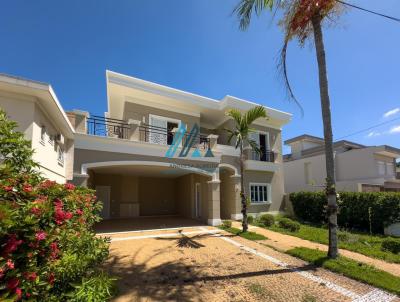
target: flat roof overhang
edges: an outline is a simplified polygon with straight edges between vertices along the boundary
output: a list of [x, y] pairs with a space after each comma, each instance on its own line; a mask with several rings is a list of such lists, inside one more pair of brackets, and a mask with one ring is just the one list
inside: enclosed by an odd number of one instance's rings
[[[204, 125], [217, 126], [227, 120], [225, 113], [228, 109], [234, 108], [243, 111], [249, 110], [258, 104], [227, 95], [220, 101], [191, 93], [146, 81], [106, 70], [107, 84], [108, 114], [111, 117], [121, 119], [123, 118], [124, 107], [126, 102], [130, 102], [158, 108], [162, 107], [168, 110], [189, 115], [196, 117], [200, 117]], [[292, 115], [288, 113], [264, 106], [270, 119], [264, 121], [260, 120], [255, 123], [260, 125], [273, 126], [280, 128], [291, 120]]]

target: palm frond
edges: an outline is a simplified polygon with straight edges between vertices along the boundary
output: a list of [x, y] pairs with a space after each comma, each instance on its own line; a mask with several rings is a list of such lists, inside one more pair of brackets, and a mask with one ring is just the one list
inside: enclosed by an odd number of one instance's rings
[[265, 108], [262, 106], [257, 106], [253, 108], [252, 108], [245, 113], [243, 119], [243, 120], [247, 126], [248, 127], [256, 120], [260, 118], [267, 118], [267, 114]]
[[246, 30], [250, 24], [251, 18], [253, 11], [258, 15], [260, 15], [263, 10], [267, 8], [271, 10], [275, 2], [272, 0], [241, 0], [238, 4], [234, 9], [233, 13], [236, 14], [239, 19], [239, 28], [242, 30]]
[[303, 108], [300, 103], [297, 99], [294, 94], [288, 77], [287, 68], [287, 50], [288, 44], [290, 40], [290, 35], [286, 34], [283, 46], [280, 52], [280, 56], [278, 64], [278, 69], [281, 73], [283, 77], [284, 85], [289, 97], [289, 99], [293, 100], [299, 108], [303, 117], [304, 112]]
[[258, 154], [262, 153], [261, 152], [261, 150], [259, 146], [255, 140], [249, 139], [248, 142], [252, 149], [254, 151]]
[[240, 111], [236, 109], [229, 109], [226, 113], [227, 116], [232, 117], [235, 121], [237, 125], [241, 125], [242, 123], [242, 115]]

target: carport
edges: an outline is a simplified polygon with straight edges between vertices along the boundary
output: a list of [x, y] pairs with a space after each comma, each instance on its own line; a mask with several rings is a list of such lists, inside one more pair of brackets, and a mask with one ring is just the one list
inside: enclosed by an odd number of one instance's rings
[[[199, 169], [173, 166], [167, 163], [147, 162], [109, 162], [107, 163], [98, 163], [87, 167], [88, 186], [96, 190], [97, 198], [103, 202], [103, 209], [101, 215], [109, 225], [114, 225], [116, 229], [122, 229], [129, 226], [134, 229], [140, 225], [144, 228], [147, 223], [152, 228], [173, 226], [177, 224], [184, 225], [194, 223], [184, 219], [194, 219], [204, 223], [212, 224], [213, 220], [220, 218], [219, 199], [219, 181], [213, 180], [213, 174]], [[154, 218], [151, 224], [144, 218]]]

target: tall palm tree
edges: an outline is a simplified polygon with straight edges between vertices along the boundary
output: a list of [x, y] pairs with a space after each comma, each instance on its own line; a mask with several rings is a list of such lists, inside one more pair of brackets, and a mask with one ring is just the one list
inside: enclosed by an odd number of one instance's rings
[[308, 38], [314, 38], [319, 74], [320, 97], [324, 130], [326, 165], [327, 176], [326, 181], [326, 191], [328, 203], [329, 237], [329, 245], [328, 256], [335, 259], [338, 255], [337, 238], [337, 209], [335, 172], [334, 163], [333, 140], [331, 120], [330, 100], [329, 96], [326, 63], [322, 27], [323, 22], [330, 21], [340, 13], [342, 7], [336, 0], [284, 0], [280, 1], [268, 0], [241, 0], [234, 11], [239, 18], [240, 23], [240, 27], [243, 31], [248, 28], [253, 14], [260, 15], [262, 11], [266, 9], [271, 11], [280, 9], [283, 13], [283, 17], [279, 23], [283, 28], [285, 37], [281, 53], [281, 59], [280, 64], [289, 96], [298, 103], [289, 84], [286, 67], [286, 52], [288, 43], [293, 39], [297, 39], [302, 47]]
[[240, 195], [241, 199], [242, 211], [241, 212], [243, 216], [242, 223], [242, 231], [245, 232], [248, 230], [247, 213], [247, 199], [246, 194], [244, 188], [244, 162], [245, 158], [244, 153], [244, 147], [250, 146], [253, 151], [260, 153], [260, 149], [256, 142], [250, 138], [250, 134], [256, 131], [251, 127], [254, 121], [261, 118], [267, 118], [267, 114], [265, 108], [262, 106], [257, 106], [253, 108], [242, 114], [239, 110], [235, 109], [231, 109], [226, 112], [226, 116], [232, 117], [235, 123], [235, 127], [234, 130], [229, 129], [225, 129], [229, 134], [228, 142], [230, 143], [234, 137], [235, 141], [235, 148], [240, 150], [240, 172], [241, 188]]

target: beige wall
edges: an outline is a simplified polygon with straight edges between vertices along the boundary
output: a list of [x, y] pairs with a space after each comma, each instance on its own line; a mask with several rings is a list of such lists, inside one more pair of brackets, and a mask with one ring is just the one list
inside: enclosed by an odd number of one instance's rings
[[[361, 184], [383, 185], [386, 178], [393, 178], [395, 175], [379, 175], [379, 173], [377, 161], [389, 162], [394, 164], [394, 159], [390, 157], [376, 154], [377, 149], [372, 148], [356, 149], [336, 154], [335, 159], [336, 178], [338, 190], [347, 191], [361, 191]], [[324, 189], [326, 174], [325, 154], [318, 155], [290, 161], [284, 163], [284, 169], [285, 189], [287, 193], [302, 191], [319, 191]], [[310, 163], [311, 179], [312, 183], [306, 183], [305, 170], [305, 163]]]
[[[325, 182], [326, 175], [325, 160], [325, 154], [286, 162], [283, 163], [284, 176], [285, 192], [288, 193], [302, 191], [302, 190], [309, 191], [318, 191], [323, 190], [323, 186]], [[305, 169], [305, 164], [309, 164], [310, 174], [309, 173], [311, 182], [309, 183], [306, 182]]]
[[[41, 167], [40, 170], [43, 176], [49, 179], [54, 180], [60, 183], [64, 183], [68, 179], [72, 179], [73, 153], [73, 141], [65, 139], [65, 145], [61, 147], [64, 149], [64, 164], [62, 165], [58, 162], [57, 143], [53, 141], [52, 145], [49, 141], [49, 136], [53, 136], [58, 133], [63, 133], [60, 129], [56, 128], [49, 117], [37, 102], [36, 98], [23, 95], [0, 92], [0, 107], [5, 110], [10, 119], [18, 123], [18, 130], [24, 133], [26, 139], [31, 140], [31, 145], [35, 152], [32, 158], [39, 163]], [[41, 142], [41, 127], [46, 126], [46, 136], [44, 142]]]
[[282, 180], [282, 170], [275, 172], [269, 172], [245, 171], [245, 177], [244, 181], [245, 185], [245, 191], [248, 197], [250, 193], [249, 190], [250, 183], [264, 183], [271, 184], [271, 194], [272, 204], [251, 204], [248, 209], [248, 213], [273, 212], [278, 212], [283, 211], [284, 192], [284, 188]]
[[148, 124], [150, 123], [149, 118], [150, 114], [179, 120], [187, 125], [189, 130], [191, 129], [196, 122], [200, 127], [200, 118], [171, 111], [164, 110], [157, 108], [142, 105], [128, 102], [126, 101], [124, 111], [124, 119], [127, 120], [132, 119], [141, 121]]

